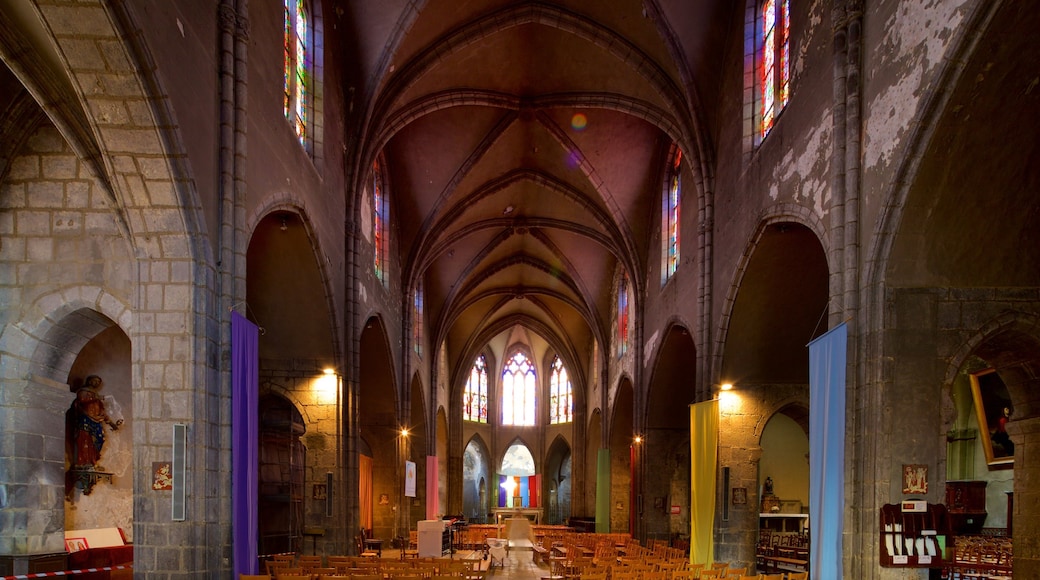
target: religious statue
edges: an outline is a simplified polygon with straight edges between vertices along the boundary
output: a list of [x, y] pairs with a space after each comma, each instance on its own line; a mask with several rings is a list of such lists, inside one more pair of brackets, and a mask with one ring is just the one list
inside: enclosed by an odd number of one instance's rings
[[68, 412], [67, 437], [69, 441], [70, 458], [70, 468], [74, 471], [102, 471], [99, 462], [106, 437], [105, 430], [106, 425], [112, 430], [118, 429], [123, 423], [120, 408], [112, 396], [101, 396], [100, 391], [104, 384], [100, 376], [92, 375], [86, 378], [83, 386], [76, 390], [76, 397]]

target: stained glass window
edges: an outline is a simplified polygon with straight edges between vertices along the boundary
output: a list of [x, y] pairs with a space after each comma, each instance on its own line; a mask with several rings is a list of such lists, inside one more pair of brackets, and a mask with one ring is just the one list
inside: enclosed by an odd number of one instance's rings
[[628, 283], [627, 275], [623, 273], [620, 277], [617, 292], [617, 353], [619, 357], [623, 356], [627, 351], [629, 338], [629, 306]]
[[378, 160], [373, 165], [373, 228], [374, 250], [374, 269], [377, 279], [385, 285], [387, 284], [387, 265], [389, 218], [389, 205], [385, 189], [385, 179], [382, 161]]
[[424, 292], [422, 280], [420, 280], [414, 292], [413, 299], [413, 340], [415, 352], [420, 359], [423, 355], [423, 329], [424, 323], [423, 319], [424, 311]]
[[676, 272], [680, 255], [680, 238], [679, 227], [681, 192], [681, 173], [682, 151], [677, 148], [668, 169], [668, 178], [663, 197], [662, 210], [662, 240], [663, 244], [662, 259], [662, 283], [666, 282]]
[[309, 39], [311, 26], [306, 0], [284, 0], [284, 93], [283, 108], [285, 116], [290, 122], [301, 143], [306, 144], [307, 138], [309, 95], [308, 81], [310, 76], [311, 60]]
[[486, 362], [484, 355], [479, 355], [476, 360], [471, 370], [470, 376], [466, 384], [463, 394], [463, 420], [487, 423], [487, 405], [488, 399], [487, 395], [488, 385]]
[[759, 6], [757, 33], [758, 44], [757, 55], [759, 79], [758, 102], [759, 138], [764, 139], [774, 125], [777, 117], [786, 105], [789, 97], [790, 69], [789, 33], [790, 29], [789, 0], [762, 0]]
[[502, 380], [502, 393], [503, 425], [509, 425], [530, 426], [535, 424], [535, 407], [536, 377], [534, 367], [526, 356], [520, 352], [516, 352], [507, 362], [503, 371]]
[[549, 409], [550, 424], [568, 423], [572, 421], [572, 411], [573, 407], [572, 396], [572, 386], [565, 368], [559, 356], [555, 356], [552, 365], [550, 380]]

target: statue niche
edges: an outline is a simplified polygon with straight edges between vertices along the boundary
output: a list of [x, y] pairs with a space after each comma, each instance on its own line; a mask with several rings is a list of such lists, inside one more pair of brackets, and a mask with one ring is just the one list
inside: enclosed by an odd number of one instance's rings
[[68, 469], [66, 476], [66, 495], [71, 499], [74, 489], [79, 488], [84, 495], [89, 495], [97, 483], [103, 480], [111, 483], [113, 474], [105, 471], [100, 462], [106, 438], [106, 429], [116, 431], [123, 423], [121, 408], [111, 395], [103, 396], [100, 392], [104, 385], [103, 379], [96, 375], [87, 376], [82, 386], [74, 390], [76, 396], [66, 414], [66, 454]]

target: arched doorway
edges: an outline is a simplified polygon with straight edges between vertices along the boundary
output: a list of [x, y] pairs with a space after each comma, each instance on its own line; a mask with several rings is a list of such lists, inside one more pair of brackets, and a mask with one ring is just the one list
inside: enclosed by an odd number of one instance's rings
[[487, 494], [487, 482], [490, 478], [490, 455], [486, 445], [480, 435], [475, 435], [468, 443], [463, 454], [463, 515], [472, 523], [485, 523], [488, 517], [489, 509]]
[[279, 395], [267, 394], [259, 400], [259, 428], [258, 513], [263, 515], [258, 520], [258, 553], [264, 555], [302, 550], [302, 534], [304, 523], [304, 480], [306, 465], [306, 449], [301, 439], [306, 431], [302, 415], [291, 402]]
[[772, 547], [777, 545], [807, 547], [809, 491], [809, 449], [807, 409], [799, 405], [789, 405], [771, 417], [764, 426], [760, 440], [762, 452], [759, 463], [758, 486], [760, 500], [758, 504], [760, 532], [760, 545]]
[[571, 516], [572, 481], [572, 456], [570, 447], [562, 436], [558, 436], [550, 446], [546, 457], [543, 475], [546, 480], [547, 494], [544, 509], [544, 522], [548, 524], [565, 524]]

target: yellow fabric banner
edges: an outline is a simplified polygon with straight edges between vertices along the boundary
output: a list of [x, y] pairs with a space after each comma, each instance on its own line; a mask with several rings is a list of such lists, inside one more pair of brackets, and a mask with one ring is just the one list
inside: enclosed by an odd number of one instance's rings
[[691, 529], [690, 540], [690, 563], [702, 563], [710, 565], [713, 561], [713, 533], [716, 502], [716, 480], [719, 415], [718, 400], [713, 400], [690, 405], [691, 477], [691, 491], [690, 514]]

